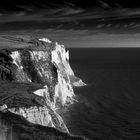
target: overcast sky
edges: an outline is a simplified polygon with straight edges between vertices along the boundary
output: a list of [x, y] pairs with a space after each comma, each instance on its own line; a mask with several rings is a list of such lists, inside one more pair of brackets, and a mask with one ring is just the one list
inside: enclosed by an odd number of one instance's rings
[[0, 34], [6, 34], [4, 33], [13, 34], [29, 34], [39, 36], [43, 36], [47, 37], [51, 40], [57, 41], [63, 44], [67, 47], [77, 48], [86, 47], [92, 48], [99, 47], [140, 47], [140, 2], [135, 0], [128, 1], [120, 0], [96, 0], [92, 1], [92, 3], [88, 0], [53, 0], [39, 0], [17, 1], [9, 0], [7, 1], [3, 1], [0, 6]]

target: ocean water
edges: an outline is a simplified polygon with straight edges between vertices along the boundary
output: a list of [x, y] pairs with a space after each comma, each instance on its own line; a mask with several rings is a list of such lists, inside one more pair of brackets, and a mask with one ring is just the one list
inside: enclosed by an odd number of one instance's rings
[[99, 49], [70, 49], [70, 63], [76, 75], [83, 79], [84, 82], [87, 83], [87, 87], [76, 88], [74, 89], [77, 97], [78, 102], [70, 106], [64, 111], [62, 115], [67, 126], [72, 134], [84, 136], [91, 140], [140, 140], [140, 49], [124, 48], [126, 49], [106, 49], [101, 48]]

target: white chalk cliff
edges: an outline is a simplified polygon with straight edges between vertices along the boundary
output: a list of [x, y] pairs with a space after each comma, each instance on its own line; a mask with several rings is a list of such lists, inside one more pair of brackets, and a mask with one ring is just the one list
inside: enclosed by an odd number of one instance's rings
[[[37, 44], [46, 46], [41, 50], [37, 49], [33, 49], [32, 50], [33, 46], [26, 48], [14, 50], [12, 50], [10, 56], [12, 59], [12, 63], [14, 68], [15, 78], [14, 80], [20, 83], [37, 83], [43, 86], [39, 89], [33, 92], [35, 95], [43, 98], [45, 102], [42, 103], [42, 106], [35, 106], [25, 107], [27, 106], [19, 107], [8, 107], [7, 109], [12, 112], [16, 114], [20, 115], [24, 117], [29, 121], [36, 124], [40, 124], [45, 126], [54, 127], [64, 132], [68, 132], [68, 130], [60, 115], [56, 112], [57, 109], [70, 104], [74, 102], [75, 101], [74, 96], [75, 96], [73, 88], [73, 86], [83, 86], [85, 85], [80, 78], [78, 78], [75, 76], [73, 71], [69, 63], [69, 51], [66, 51], [64, 45], [60, 45], [57, 43], [52, 42], [46, 38], [41, 38], [43, 39], [37, 39]], [[35, 101], [41, 103], [36, 98]]]

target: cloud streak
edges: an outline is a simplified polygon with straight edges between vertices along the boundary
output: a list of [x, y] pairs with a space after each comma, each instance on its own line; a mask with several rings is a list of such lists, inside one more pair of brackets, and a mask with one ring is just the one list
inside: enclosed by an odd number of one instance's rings
[[133, 34], [111, 34], [93, 31], [85, 30], [60, 30], [49, 29], [45, 30], [36, 30], [30, 31], [26, 30], [14, 31], [1, 32], [1, 36], [3, 34], [14, 35], [12, 34], [21, 35], [28, 35], [41, 38], [44, 37], [46, 37], [51, 40], [55, 42], [60, 42], [58, 43], [63, 44], [68, 48], [140, 48], [140, 33]]
[[[33, 11], [35, 11], [30, 7], [31, 8], [26, 7], [26, 10], [21, 11], [19, 12], [7, 13], [5, 14], [1, 13], [0, 16], [0, 23], [9, 22], [35, 21], [40, 21], [57, 22], [67, 22], [76, 21], [87, 20], [92, 19], [99, 20], [99, 21], [103, 19], [107, 21], [108, 20], [113, 20], [127, 18], [139, 18], [140, 16], [140, 8], [135, 9], [123, 8], [112, 9], [108, 10], [98, 9], [90, 9], [86, 10], [81, 8], [75, 7], [65, 6], [67, 7], [61, 7], [52, 9], [48, 8], [49, 9], [36, 10], [36, 12], [32, 12]], [[29, 12], [30, 10], [31, 12]]]

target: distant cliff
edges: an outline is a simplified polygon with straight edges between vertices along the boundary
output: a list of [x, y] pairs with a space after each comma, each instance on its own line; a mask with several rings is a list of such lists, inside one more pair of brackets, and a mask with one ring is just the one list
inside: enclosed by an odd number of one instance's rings
[[[14, 113], [23, 117], [28, 121], [32, 123], [55, 128], [62, 132], [69, 133], [68, 129], [63, 121], [61, 117], [56, 111], [57, 109], [70, 104], [74, 102], [74, 95], [73, 86], [81, 86], [85, 85], [80, 78], [75, 77], [74, 73], [71, 68], [69, 62], [69, 52], [65, 50], [64, 46], [57, 43], [52, 42], [46, 38], [41, 39], [25, 36], [0, 36], [0, 44], [1, 48], [0, 53], [0, 95], [1, 115], [7, 115], [9, 112], [9, 116]], [[10, 121], [10, 126], [15, 125], [13, 120]], [[1, 122], [5, 122], [4, 118]], [[70, 139], [74, 139], [71, 136]], [[55, 137], [54, 139], [59, 139]]]

